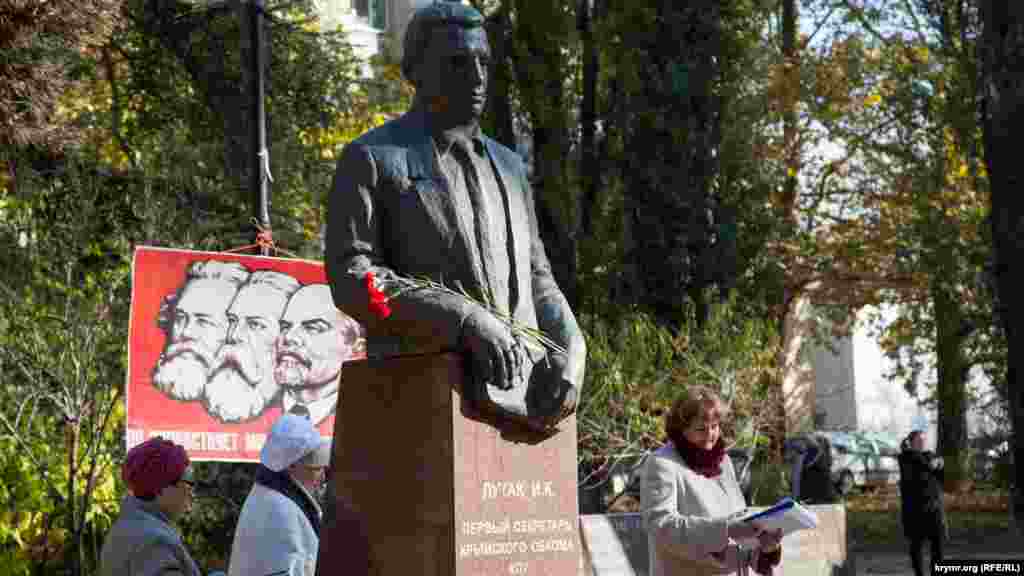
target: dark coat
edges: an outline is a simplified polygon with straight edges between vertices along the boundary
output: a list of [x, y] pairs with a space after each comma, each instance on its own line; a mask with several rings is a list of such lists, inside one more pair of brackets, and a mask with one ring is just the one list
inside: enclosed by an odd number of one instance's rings
[[906, 448], [899, 455], [900, 480], [899, 484], [902, 509], [902, 520], [906, 537], [911, 538], [918, 538], [942, 532], [944, 524], [942, 481], [944, 469], [933, 467], [934, 455], [930, 452], [924, 452]]
[[821, 504], [838, 502], [838, 494], [832, 479], [832, 445], [825, 436], [810, 438], [808, 450], [801, 473], [800, 490], [799, 496], [801, 500], [814, 504]]

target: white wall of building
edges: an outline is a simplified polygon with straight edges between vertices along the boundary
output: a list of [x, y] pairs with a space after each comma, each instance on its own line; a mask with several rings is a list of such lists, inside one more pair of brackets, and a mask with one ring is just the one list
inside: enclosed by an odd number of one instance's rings
[[[869, 328], [860, 323], [852, 335], [835, 340], [830, 346], [810, 344], [806, 355], [812, 367], [814, 382], [814, 397], [817, 428], [843, 430], [850, 429], [884, 433], [900, 439], [914, 429], [926, 429], [928, 447], [934, 447], [936, 432], [935, 414], [919, 405], [917, 399], [910, 396], [900, 383], [890, 381], [884, 376], [891, 366], [872, 336]], [[866, 318], [870, 310], [865, 310], [860, 317]]]
[[858, 407], [856, 399], [855, 365], [854, 356], [855, 347], [852, 336], [837, 339], [830, 347], [819, 343], [811, 346], [810, 357], [815, 376], [815, 404], [814, 411], [816, 428], [834, 430], [852, 430], [858, 428]]
[[[889, 381], [885, 376], [891, 366], [867, 327], [859, 325], [852, 337], [854, 349], [856, 393], [856, 401], [858, 408], [858, 427], [862, 430], [885, 433], [901, 438], [914, 429], [926, 429], [926, 446], [933, 450], [937, 431], [934, 410], [927, 410], [919, 404], [918, 400], [908, 394], [902, 384]], [[860, 317], [865, 318], [869, 311], [864, 311]]]

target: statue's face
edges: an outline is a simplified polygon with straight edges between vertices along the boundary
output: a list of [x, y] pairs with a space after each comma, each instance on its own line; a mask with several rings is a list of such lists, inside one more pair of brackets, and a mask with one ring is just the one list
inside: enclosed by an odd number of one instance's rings
[[430, 42], [419, 66], [417, 88], [418, 95], [430, 108], [432, 112], [443, 117], [448, 125], [462, 125], [478, 121], [483, 112], [486, 102], [490, 55], [490, 50], [485, 30], [481, 27], [467, 29], [455, 24], [433, 28]]

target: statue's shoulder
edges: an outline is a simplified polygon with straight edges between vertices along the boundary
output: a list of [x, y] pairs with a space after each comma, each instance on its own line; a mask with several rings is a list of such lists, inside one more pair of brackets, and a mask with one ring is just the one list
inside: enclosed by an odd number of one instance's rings
[[371, 129], [361, 135], [350, 144], [370, 148], [404, 147], [410, 144], [414, 136], [407, 114], [387, 121], [379, 126]]
[[483, 134], [482, 139], [491, 151], [494, 156], [503, 164], [507, 166], [513, 166], [517, 171], [525, 169], [525, 162], [522, 156], [517, 152], [509, 148], [497, 141]]

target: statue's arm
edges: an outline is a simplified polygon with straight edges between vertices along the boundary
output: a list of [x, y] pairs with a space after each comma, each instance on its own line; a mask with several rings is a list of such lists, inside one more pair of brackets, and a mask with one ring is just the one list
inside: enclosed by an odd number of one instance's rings
[[385, 223], [391, 216], [382, 200], [381, 172], [370, 149], [361, 144], [353, 143], [346, 147], [338, 164], [328, 204], [325, 261], [327, 275], [335, 305], [362, 324], [370, 336], [389, 334], [410, 337], [416, 341], [418, 349], [435, 351], [459, 349], [461, 325], [477, 306], [457, 295], [434, 289], [418, 289], [405, 291], [390, 301], [391, 314], [386, 318], [378, 318], [369, 308], [369, 298], [364, 279], [367, 272], [373, 272], [379, 289], [392, 294], [397, 287], [395, 280], [398, 273], [386, 259]]
[[562, 373], [562, 378], [570, 383], [578, 390], [582, 387], [584, 376], [586, 353], [585, 340], [567, 300], [555, 281], [545, 249], [539, 233], [533, 192], [525, 175], [525, 170], [521, 170], [520, 174], [523, 190], [525, 190], [531, 247], [531, 255], [532, 293], [540, 330], [549, 338], [563, 347], [568, 353], [564, 361], [555, 360]]

